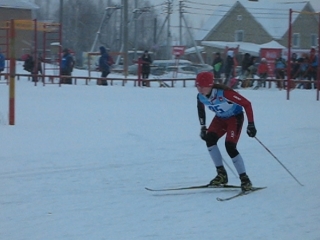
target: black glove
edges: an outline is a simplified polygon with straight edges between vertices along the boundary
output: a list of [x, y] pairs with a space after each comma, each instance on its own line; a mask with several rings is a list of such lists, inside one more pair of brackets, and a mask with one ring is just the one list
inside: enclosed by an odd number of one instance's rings
[[206, 141], [207, 130], [206, 126], [201, 126], [200, 136], [202, 140]]
[[255, 137], [257, 132], [256, 128], [255, 127], [254, 122], [249, 122], [247, 128], [247, 133], [249, 137]]

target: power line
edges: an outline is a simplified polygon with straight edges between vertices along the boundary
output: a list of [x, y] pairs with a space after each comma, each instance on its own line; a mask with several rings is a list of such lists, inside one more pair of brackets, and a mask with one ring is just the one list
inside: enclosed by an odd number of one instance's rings
[[[278, 16], [269, 16], [271, 15], [266, 13], [262, 14], [262, 13], [258, 15], [268, 15], [264, 17], [264, 16], [258, 17], [256, 16], [252, 18], [259, 19], [273, 19], [286, 20], [289, 18], [287, 17], [279, 14]], [[199, 13], [191, 12], [186, 12], [188, 11], [184, 12], [185, 14], [198, 15], [199, 15]], [[242, 15], [242, 19], [249, 19], [253, 17], [250, 16], [246, 16]], [[211, 14], [201, 13], [201, 15], [209, 16], [213, 16], [213, 14]], [[225, 15], [221, 14], [215, 14], [214, 16], [222, 17]], [[284, 17], [281, 17], [282, 16]]]
[[[270, 12], [266, 11], [262, 11], [267, 9], [258, 9], [261, 10], [261, 11], [257, 11], [253, 12], [247, 11], [251, 14], [260, 15], [269, 15], [271, 14], [271, 17], [277, 15], [288, 15], [288, 10], [282, 10], [276, 9], [271, 13], [271, 9], [270, 8]], [[209, 9], [198, 7], [194, 7], [184, 6], [184, 8], [189, 10], [188, 12], [184, 11], [184, 13], [197, 14], [199, 14], [199, 12], [192, 11], [192, 10], [207, 11], [212, 11]], [[230, 12], [230, 9], [225, 9], [227, 10], [220, 10], [218, 14], [215, 15], [220, 15], [220, 13], [226, 13]], [[214, 11], [210, 14], [212, 15], [217, 12], [213, 10]]]
[[[203, 3], [199, 4], [199, 2], [195, 2], [186, 0], [184, 0], [184, 3], [190, 3], [191, 5], [193, 4], [198, 6], [196, 7], [203, 6], [211, 6], [216, 8], [217, 7], [225, 7], [229, 9], [236, 4], [211, 4]], [[260, 7], [249, 7], [244, 5], [240, 3], [245, 9], [250, 10], [262, 10], [266, 11], [267, 10], [273, 13], [273, 12], [277, 11], [281, 11], [287, 13], [287, 10], [283, 9], [276, 8]], [[299, 3], [299, 2], [290, 2], [289, 4], [292, 4]], [[279, 3], [279, 5], [282, 4], [287, 4], [289, 3]], [[301, 3], [307, 3], [307, 1], [303, 2], [300, 2]], [[205, 10], [207, 10], [207, 8], [202, 8]], [[191, 8], [193, 8], [192, 6]]]

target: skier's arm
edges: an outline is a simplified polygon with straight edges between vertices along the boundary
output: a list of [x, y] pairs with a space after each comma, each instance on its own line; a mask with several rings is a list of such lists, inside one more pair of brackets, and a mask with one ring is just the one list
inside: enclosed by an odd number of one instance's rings
[[205, 126], [206, 124], [206, 120], [205, 107], [203, 103], [199, 100], [199, 95], [197, 95], [197, 106], [199, 121], [201, 126]]
[[249, 124], [254, 122], [253, 112], [251, 102], [244, 97], [238, 93], [232, 90], [225, 90], [224, 93], [224, 97], [228, 100], [237, 104], [243, 107], [245, 110]]

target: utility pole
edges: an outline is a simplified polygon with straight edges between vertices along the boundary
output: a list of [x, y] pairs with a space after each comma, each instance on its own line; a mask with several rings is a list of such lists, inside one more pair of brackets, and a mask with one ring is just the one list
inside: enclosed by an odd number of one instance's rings
[[172, 13], [172, 6], [173, 0], [168, 0], [167, 3], [167, 17], [168, 21], [167, 30], [167, 58], [170, 59], [171, 59], [171, 50], [172, 38], [170, 28], [170, 16]]
[[182, 18], [183, 8], [182, 10], [183, 5], [181, 4], [183, 4], [182, 0], [180, 0], [179, 3], [179, 45], [183, 45], [182, 42]]
[[168, 15], [167, 15], [164, 22], [163, 23], [158, 34], [156, 34], [156, 42], [158, 42], [160, 36], [164, 28], [166, 23], [167, 23], [168, 19]]
[[128, 0], [123, 0], [123, 18], [124, 22], [123, 27], [123, 59], [124, 73], [125, 77], [127, 77], [128, 71]]
[[106, 25], [105, 20], [107, 17], [108, 22], [111, 16], [116, 10], [121, 9], [121, 6], [115, 6], [113, 7], [106, 7], [105, 10], [104, 14], [101, 20], [99, 27], [97, 31], [96, 36], [90, 50], [90, 52], [92, 52], [94, 51], [99, 38], [101, 33], [101, 28], [102, 30], [103, 25]]
[[136, 11], [138, 8], [138, 0], [135, 0], [134, 8], [135, 8], [133, 15], [134, 13], [134, 58], [136, 61], [137, 57], [137, 38], [138, 26], [137, 22], [138, 18], [137, 15], [137, 11]]
[[122, 8], [120, 12], [120, 20], [121, 18], [120, 27], [120, 34], [119, 38], [120, 48], [122, 48], [121, 52], [123, 49], [123, 35], [124, 31], [123, 31], [124, 15], [124, 0], [121, 0], [121, 4]]
[[59, 21], [62, 26], [63, 20], [63, 0], [60, 0], [59, 13]]
[[154, 25], [153, 40], [153, 49], [154, 55], [153, 54], [154, 59], [156, 57], [156, 53], [158, 49], [157, 46], [157, 19], [155, 16], [154, 21]]
[[[63, 37], [63, 0], [60, 0], [59, 13], [59, 21], [62, 34]], [[63, 43], [62, 45], [63, 39], [61, 39], [62, 42], [60, 44], [62, 47]]]
[[[138, 8], [137, 0], [135, 0], [135, 9], [133, 10], [134, 28], [134, 59], [137, 59], [137, 48], [138, 30], [138, 26], [137, 22], [140, 16], [144, 13], [150, 12], [150, 8], [148, 7]], [[131, 23], [131, 20], [130, 21]]]
[[195, 48], [196, 53], [201, 63], [204, 64], [204, 60], [203, 60], [202, 56], [199, 51], [193, 36], [192, 35], [190, 29], [188, 28], [186, 20], [183, 14], [181, 14], [183, 19], [188, 33], [193, 42], [193, 44]]

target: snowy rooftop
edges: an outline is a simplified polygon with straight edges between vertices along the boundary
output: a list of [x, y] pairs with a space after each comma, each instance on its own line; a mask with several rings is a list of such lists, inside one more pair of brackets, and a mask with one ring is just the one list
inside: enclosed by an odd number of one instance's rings
[[[278, 39], [282, 37], [288, 29], [289, 15], [289, 9], [300, 11], [304, 9], [308, 2], [306, 1], [300, 2], [280, 3], [276, 3], [269, 0], [261, 0], [258, 2], [254, 2], [241, 0], [233, 4], [223, 4], [218, 6], [215, 10], [212, 15], [207, 21], [204, 25], [201, 30], [198, 31], [195, 37], [196, 40], [203, 40], [218, 23], [225, 18], [230, 11], [236, 6], [238, 2], [246, 8], [248, 12], [252, 14], [252, 15], [274, 39]], [[293, 14], [292, 18], [293, 22], [297, 16], [297, 14]]]
[[267, 43], [261, 44], [257, 44], [249, 42], [235, 42], [215, 41], [203, 41], [202, 40], [201, 45], [210, 47], [214, 47], [224, 49], [225, 47], [234, 48], [238, 47], [239, 45], [239, 51], [248, 53], [254, 56], [259, 56], [260, 50], [262, 48], [282, 49], [285, 49], [285, 47], [273, 40]]

